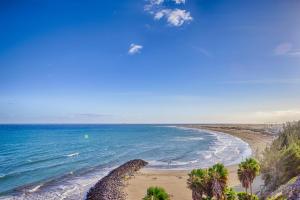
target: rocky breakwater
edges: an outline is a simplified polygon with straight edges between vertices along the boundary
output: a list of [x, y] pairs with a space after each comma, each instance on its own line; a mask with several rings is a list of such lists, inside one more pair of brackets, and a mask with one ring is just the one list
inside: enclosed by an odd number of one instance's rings
[[124, 181], [125, 177], [130, 176], [131, 176], [137, 171], [148, 164], [146, 161], [138, 159], [134, 160], [132, 160], [127, 162], [124, 164], [113, 170], [106, 176], [96, 183], [94, 187], [91, 188], [87, 194], [87, 200], [125, 200], [125, 195], [122, 189], [124, 185]]

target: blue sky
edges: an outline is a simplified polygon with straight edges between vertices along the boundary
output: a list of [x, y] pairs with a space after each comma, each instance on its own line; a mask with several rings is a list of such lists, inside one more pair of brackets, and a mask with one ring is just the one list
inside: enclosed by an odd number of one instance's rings
[[243, 1], [229, 0], [225, 1], [201, 0], [87, 0], [62, 0], [33, 0], [23, 1], [5, 0], [0, 2], [0, 123], [165, 123], [248, 122], [254, 123], [277, 122], [300, 119], [300, 1], [296, 0], [252, 0]]

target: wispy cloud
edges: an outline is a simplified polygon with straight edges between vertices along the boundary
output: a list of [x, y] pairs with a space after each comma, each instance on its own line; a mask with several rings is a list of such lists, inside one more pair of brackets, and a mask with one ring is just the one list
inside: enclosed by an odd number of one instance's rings
[[206, 49], [205, 48], [197, 47], [193, 47], [196, 51], [207, 57], [213, 57], [212, 53]]
[[172, 0], [177, 4], [185, 4], [185, 0]]
[[185, 11], [187, 10], [175, 9], [173, 10], [169, 9], [165, 9], [160, 11], [155, 14], [154, 19], [159, 20], [164, 17], [165, 17], [169, 25], [174, 26], [181, 26], [185, 23], [193, 20], [193, 19], [190, 14], [190, 12]]
[[223, 82], [223, 83], [230, 84], [300, 84], [300, 79], [255, 79], [251, 80], [235, 80]]
[[284, 43], [282, 43], [275, 47], [274, 52], [275, 55], [280, 56], [300, 56], [300, 49], [298, 49], [294, 48], [292, 43], [286, 42]]
[[222, 114], [217, 116], [213, 115], [211, 117], [213, 121], [218, 120], [215, 122], [221, 121], [225, 123], [277, 123], [284, 123], [288, 121], [292, 121], [299, 120], [300, 118], [300, 112], [299, 108], [294, 108], [280, 109], [270, 110], [266, 109], [260, 110], [255, 110], [255, 107], [253, 111], [233, 112], [224, 115]]
[[253, 117], [262, 121], [265, 120], [263, 121], [281, 122], [292, 121], [300, 119], [300, 110], [294, 109], [291, 109], [287, 110], [282, 110], [264, 111], [258, 111], [253, 113]]
[[141, 45], [135, 44], [131, 44], [128, 51], [128, 54], [133, 55], [139, 53], [140, 53], [143, 48], [143, 46]]
[[[183, 9], [175, 8], [168, 8], [163, 6], [164, 2], [168, 0], [149, 0], [147, 4], [145, 5], [144, 9], [153, 16], [155, 20], [157, 20], [166, 19], [167, 23], [171, 26], [175, 27], [179, 27], [183, 25], [185, 23], [187, 23], [193, 20], [193, 19], [189, 11]], [[176, 5], [181, 4], [185, 4], [185, 0], [172, 0]]]
[[160, 6], [162, 3], [163, 5], [164, 0], [148, 0], [146, 5], [144, 6], [144, 10], [150, 12], [152, 14], [153, 14], [153, 10]]
[[78, 113], [71, 116], [73, 117], [77, 117], [92, 118], [100, 118], [111, 117], [111, 115], [105, 114], [90, 113]]

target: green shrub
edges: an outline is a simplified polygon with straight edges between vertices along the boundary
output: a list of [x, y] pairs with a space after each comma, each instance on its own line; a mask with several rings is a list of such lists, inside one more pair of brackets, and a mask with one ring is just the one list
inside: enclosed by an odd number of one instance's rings
[[297, 122], [285, 124], [283, 131], [279, 134], [278, 138], [274, 140], [270, 147], [266, 148], [265, 152], [263, 153], [263, 157], [261, 161], [261, 167], [262, 177], [265, 183], [267, 191], [273, 191], [279, 187], [280, 185], [284, 184], [293, 177], [300, 174], [300, 121]]
[[226, 188], [225, 192], [225, 196], [226, 198], [224, 199], [229, 200], [238, 200], [237, 192], [234, 191], [233, 188]]
[[147, 189], [147, 193], [146, 196], [142, 199], [145, 200], [168, 200], [170, 199], [168, 194], [167, 193], [164, 189], [165, 188], [159, 187], [150, 187]]
[[248, 193], [244, 192], [239, 192], [238, 194], [237, 192], [238, 200], [258, 200], [258, 197], [256, 195], [252, 195]]
[[279, 196], [269, 197], [268, 196], [267, 200], [286, 200], [288, 199], [284, 197], [281, 195], [277, 195]]

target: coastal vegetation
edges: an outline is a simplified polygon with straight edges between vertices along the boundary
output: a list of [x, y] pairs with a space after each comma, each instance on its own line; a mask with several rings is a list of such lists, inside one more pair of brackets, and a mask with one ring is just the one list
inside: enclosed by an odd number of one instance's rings
[[227, 185], [228, 176], [228, 172], [226, 168], [225, 168], [223, 164], [215, 164], [215, 165], [208, 169], [196, 169], [192, 170], [187, 181], [188, 188], [189, 187], [192, 191], [192, 196], [193, 200], [203, 199], [204, 198], [210, 199], [214, 197], [218, 199], [220, 199], [224, 198], [225, 194], [225, 190]]
[[[298, 122], [286, 123], [277, 137], [273, 141], [257, 158], [259, 160], [252, 158], [248, 158], [244, 160], [238, 165], [237, 174], [238, 179], [245, 190], [244, 192], [238, 192], [228, 186], [228, 171], [224, 165], [220, 163], [218, 163], [209, 168], [198, 169], [194, 169], [188, 174], [187, 185], [191, 191], [193, 200], [256, 200], [260, 199], [275, 200], [300, 199], [300, 121]], [[164, 189], [160, 187], [149, 187], [147, 193], [143, 200], [170, 200], [170, 197]], [[256, 189], [254, 195], [253, 185], [254, 179], [260, 175], [264, 182], [264, 186], [259, 193]], [[259, 197], [255, 194], [259, 194]]]
[[[192, 200], [198, 200], [207, 199], [205, 200], [214, 199], [221, 200], [225, 199], [230, 200], [254, 200], [258, 199], [256, 195], [251, 194], [244, 192], [237, 193], [233, 189], [228, 187], [227, 183], [228, 177], [228, 171], [223, 164], [218, 163], [207, 169], [195, 169], [190, 172], [187, 182], [188, 187], [192, 190]], [[249, 187], [251, 188], [252, 183], [255, 177], [259, 174], [260, 166], [258, 162], [254, 158], [250, 158], [240, 163], [238, 173], [238, 175], [243, 186], [247, 189]]]
[[232, 189], [234, 188], [227, 188], [225, 192], [225, 196], [226, 198], [224, 199], [229, 200], [258, 200], [258, 197], [256, 195], [250, 194], [246, 192], [237, 192]]
[[281, 185], [286, 183], [293, 178], [300, 174], [300, 121], [296, 122], [286, 123], [278, 136], [269, 147], [267, 147], [262, 156], [261, 161], [261, 167], [262, 177], [265, 183], [264, 196], [268, 196], [272, 192], [281, 186]]
[[250, 188], [250, 192], [251, 194], [253, 193], [252, 189], [252, 185], [255, 178], [260, 172], [260, 164], [255, 159], [251, 158], [247, 158], [246, 160], [240, 163], [238, 167], [239, 167], [237, 172], [238, 176], [239, 179], [243, 187], [245, 188], [247, 194], [247, 189]]
[[142, 199], [145, 200], [168, 200], [170, 199], [168, 193], [166, 192], [164, 188], [160, 187], [150, 187], [147, 189], [147, 193], [146, 196]]

